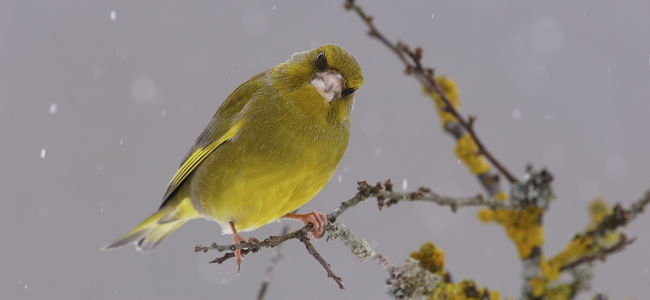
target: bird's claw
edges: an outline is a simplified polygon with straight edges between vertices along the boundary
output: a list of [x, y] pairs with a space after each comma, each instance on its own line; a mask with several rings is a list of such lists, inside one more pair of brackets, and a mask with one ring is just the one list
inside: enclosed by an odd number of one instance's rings
[[327, 216], [320, 212], [313, 211], [306, 214], [288, 214], [283, 217], [287, 218], [292, 219], [299, 221], [305, 225], [312, 224], [312, 229], [311, 234], [315, 240], [321, 239], [325, 234], [325, 229], [327, 222]]

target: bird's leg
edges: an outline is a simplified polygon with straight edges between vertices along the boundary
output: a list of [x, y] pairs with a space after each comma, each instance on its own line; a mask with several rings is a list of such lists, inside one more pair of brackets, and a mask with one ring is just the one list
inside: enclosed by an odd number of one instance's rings
[[[229, 222], [233, 235], [233, 244], [238, 245], [243, 239], [236, 230], [235, 227], [233, 220]], [[239, 274], [242, 257], [241, 254], [241, 249], [236, 249], [234, 252], [236, 259], [238, 269], [237, 270], [237, 274]]]
[[283, 216], [283, 218], [296, 220], [299, 221], [305, 225], [311, 223], [313, 227], [313, 231], [311, 233], [315, 240], [318, 240], [323, 237], [325, 233], [325, 229], [327, 222], [327, 216], [320, 212], [313, 211], [306, 214], [294, 214], [290, 213]]

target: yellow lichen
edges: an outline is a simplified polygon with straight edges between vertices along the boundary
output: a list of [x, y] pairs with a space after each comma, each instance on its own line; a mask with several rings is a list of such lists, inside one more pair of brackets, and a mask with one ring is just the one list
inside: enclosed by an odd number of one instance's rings
[[[600, 198], [596, 198], [590, 203], [589, 207], [589, 211], [591, 218], [590, 225], [586, 228], [589, 230], [594, 230], [603, 219], [613, 213], [613, 209], [604, 199]], [[601, 246], [611, 246], [619, 242], [619, 235], [616, 231], [612, 231], [599, 238], [597, 241]]]
[[[579, 235], [574, 237], [567, 245], [564, 250], [548, 260], [542, 260], [540, 263], [540, 268], [543, 276], [549, 281], [558, 280], [561, 274], [561, 268], [569, 263], [587, 255], [590, 255], [600, 247], [612, 245], [618, 242], [618, 235], [615, 231], [603, 237], [595, 240], [589, 236]], [[589, 205], [589, 211], [591, 216], [591, 220], [587, 230], [595, 229], [599, 222], [612, 213], [612, 209], [603, 199], [597, 198]]]
[[509, 195], [505, 192], [501, 190], [494, 196], [497, 200], [505, 201], [509, 199]]
[[[459, 100], [458, 89], [456, 84], [454, 80], [445, 76], [439, 76], [435, 78], [435, 79], [438, 86], [440, 87], [451, 104], [458, 112], [459, 109]], [[445, 105], [444, 101], [440, 97], [435, 91], [431, 91], [426, 88], [423, 88], [423, 92], [429, 96], [434, 100], [436, 107], [440, 117], [441, 122], [443, 126], [449, 122], [455, 122], [456, 118], [452, 114], [448, 112], [444, 109]]]
[[572, 299], [573, 295], [573, 290], [570, 284], [563, 284], [551, 286], [549, 280], [544, 278], [534, 278], [528, 281], [533, 290], [532, 292], [532, 296], [538, 298], [558, 300], [567, 300]]
[[433, 294], [428, 298], [431, 300], [480, 300], [486, 299], [493, 300], [500, 300], [501, 298], [499, 292], [495, 290], [489, 291], [484, 287], [478, 288], [474, 281], [466, 279], [456, 284], [451, 283], [447, 283], [435, 290]]
[[612, 207], [606, 203], [604, 199], [600, 198], [596, 198], [589, 204], [589, 212], [591, 217], [591, 221], [588, 229], [593, 229], [601, 220], [612, 213]]
[[539, 278], [533, 278], [529, 280], [529, 284], [530, 284], [533, 290], [533, 296], [535, 297], [539, 297], [543, 295], [546, 289], [547, 283], [547, 281], [543, 279]]
[[557, 280], [560, 276], [560, 268], [565, 265], [583, 256], [588, 255], [592, 244], [592, 238], [584, 236], [576, 236], [569, 243], [564, 250], [551, 259], [547, 261], [542, 260], [540, 263], [540, 268], [543, 276], [548, 280]]
[[508, 209], [495, 209], [497, 210], [486, 209], [480, 210], [478, 216], [481, 221], [485, 223], [492, 221], [496, 222], [503, 226], [508, 236], [514, 243], [518, 249], [520, 260], [529, 256], [535, 247], [540, 247], [544, 241], [544, 235], [540, 220], [543, 210], [537, 207], [529, 206], [522, 210]]
[[[455, 151], [458, 157], [470, 170], [473, 174], [477, 175], [485, 173], [490, 170], [490, 166], [482, 155], [477, 155], [478, 147], [470, 135], [466, 133], [458, 139]], [[450, 104], [456, 111], [459, 111], [459, 98], [457, 85], [454, 80], [445, 76], [439, 76], [434, 79], [444, 93]], [[424, 86], [423, 92], [432, 98], [434, 102], [443, 126], [450, 122], [457, 122], [456, 118], [446, 109], [446, 105], [438, 93], [425, 87]]]
[[573, 287], [569, 284], [563, 284], [561, 285], [549, 288], [545, 291], [544, 296], [545, 299], [562, 300], [566, 300], [573, 299], [574, 295], [573, 294]]
[[[543, 296], [548, 299], [570, 299], [570, 289], [563, 285], [559, 285], [552, 288], [548, 288], [549, 284], [560, 279], [562, 267], [583, 257], [591, 255], [603, 247], [610, 246], [618, 242], [619, 235], [615, 232], [611, 232], [603, 237], [594, 237], [586, 235], [576, 235], [567, 245], [565, 249], [547, 261], [542, 257], [539, 265], [542, 277], [531, 279], [529, 282], [533, 289], [533, 293], [535, 297]], [[589, 205], [589, 211], [591, 219], [587, 229], [592, 230], [596, 228], [601, 221], [612, 213], [612, 208], [603, 199], [597, 198]]]
[[469, 168], [471, 173], [477, 175], [485, 173], [490, 170], [490, 166], [482, 155], [477, 154], [478, 150], [478, 147], [469, 133], [464, 133], [457, 141], [457, 145], [455, 149], [455, 152], [458, 158]]
[[411, 253], [410, 257], [411, 257], [419, 261], [419, 265], [423, 268], [435, 274], [442, 275], [444, 272], [444, 252], [440, 249], [436, 247], [434, 243], [430, 242], [425, 242], [427, 243], [422, 244], [419, 251]]

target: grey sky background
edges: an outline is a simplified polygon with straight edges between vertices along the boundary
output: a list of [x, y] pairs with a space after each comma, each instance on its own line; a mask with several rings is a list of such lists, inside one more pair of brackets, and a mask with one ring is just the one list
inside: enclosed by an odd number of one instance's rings
[[[483, 192], [474, 177], [453, 157], [454, 142], [442, 132], [432, 102], [422, 96], [416, 80], [405, 76], [395, 56], [365, 35], [366, 29], [356, 16], [343, 10], [340, 1], [0, 1], [0, 294], [1, 299], [254, 299], [273, 250], [246, 257], [239, 277], [233, 260], [221, 265], [208, 264], [214, 254], [194, 254], [195, 243], [228, 242], [231, 236], [221, 236], [217, 223], [193, 220], [166, 239], [153, 253], [144, 256], [131, 249], [105, 253], [98, 250], [153, 212], [180, 160], [225, 97], [244, 80], [289, 58], [291, 54], [331, 41], [344, 47], [357, 58], [364, 71], [365, 83], [357, 93], [348, 151], [330, 183], [304, 209], [328, 212], [355, 193], [356, 180], [376, 181], [391, 178], [400, 189], [404, 180], [410, 190], [426, 184], [436, 192], [460, 197]], [[463, 112], [478, 115], [477, 129], [487, 146], [520, 177], [528, 161], [553, 172], [557, 197], [546, 216], [546, 254], [553, 255], [588, 222], [587, 203], [596, 196], [628, 205], [650, 188], [650, 163], [648, 131], [650, 107], [650, 2], [646, 1], [446, 1], [359, 1], [388, 35], [424, 47], [424, 63], [458, 80]], [[463, 209], [456, 213], [430, 204], [406, 203], [378, 212], [372, 200], [345, 213], [340, 220], [398, 265], [425, 240], [433, 241], [445, 251], [447, 266], [457, 281], [468, 276], [508, 297], [519, 296], [521, 270], [515, 248], [498, 225], [482, 225], [476, 217], [477, 209]], [[293, 241], [284, 244], [285, 258], [278, 267], [267, 299], [380, 299], [385, 297], [385, 273], [372, 262], [358, 263], [339, 242], [314, 242], [348, 288], [341, 292], [299, 242]], [[650, 293], [650, 215], [646, 214], [625, 229], [638, 242], [596, 266], [592, 292], [580, 296], [583, 300], [602, 290], [615, 299], [645, 299]], [[279, 232], [282, 224], [274, 223], [246, 235], [262, 238]]]

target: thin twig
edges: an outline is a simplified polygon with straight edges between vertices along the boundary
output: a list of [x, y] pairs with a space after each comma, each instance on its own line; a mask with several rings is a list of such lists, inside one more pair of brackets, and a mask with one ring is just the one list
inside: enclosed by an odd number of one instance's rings
[[396, 43], [391, 42], [385, 35], [378, 30], [373, 21], [373, 17], [366, 14], [361, 7], [356, 4], [354, 0], [345, 0], [344, 7], [348, 10], [352, 10], [356, 12], [366, 24], [369, 29], [368, 35], [379, 40], [395, 54], [396, 54], [403, 64], [405, 65], [407, 74], [414, 74], [419, 81], [429, 90], [438, 94], [445, 105], [444, 109], [448, 112], [452, 114], [459, 123], [471, 136], [478, 148], [478, 152], [486, 157], [507, 179], [511, 184], [518, 181], [487, 149], [479, 138], [474, 129], [475, 117], [466, 118], [458, 112], [451, 103], [442, 89], [434, 79], [434, 68], [424, 68], [421, 62], [422, 54], [422, 48], [418, 47], [413, 51], [405, 44], [400, 42]]
[[604, 248], [600, 250], [596, 253], [592, 255], [587, 255], [568, 263], [560, 268], [560, 271], [564, 271], [575, 268], [583, 264], [592, 262], [598, 259], [599, 260], [604, 261], [607, 256], [614, 253], [618, 252], [622, 250], [627, 246], [633, 243], [637, 238], [628, 239], [626, 235], [620, 232], [619, 238], [619, 242], [611, 247]]
[[331, 269], [331, 265], [325, 260], [315, 248], [311, 242], [307, 234], [303, 232], [303, 233], [298, 236], [298, 238], [305, 246], [309, 254], [313, 256], [321, 265], [325, 269], [327, 273], [328, 277], [332, 278], [338, 285], [340, 289], [345, 289], [342, 282], [342, 278], [334, 274]]

